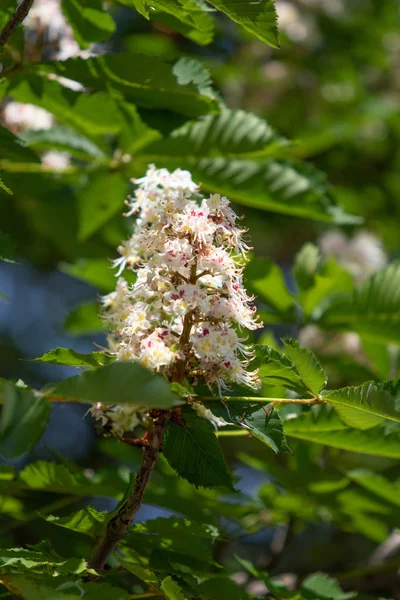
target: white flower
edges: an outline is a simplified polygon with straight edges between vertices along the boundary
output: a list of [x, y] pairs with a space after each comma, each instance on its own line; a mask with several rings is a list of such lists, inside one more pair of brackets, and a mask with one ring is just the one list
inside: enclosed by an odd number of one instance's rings
[[70, 155], [65, 152], [53, 151], [49, 151], [42, 155], [41, 160], [43, 166], [52, 170], [63, 170], [67, 168], [70, 163]]
[[[253, 357], [252, 350], [245, 343], [245, 336], [239, 334], [240, 329], [255, 329], [261, 326], [255, 317], [255, 308], [243, 285], [243, 257], [248, 247], [242, 238], [244, 231], [236, 226], [236, 217], [227, 199], [216, 194], [206, 198], [202, 197], [189, 172], [177, 170], [172, 173], [150, 167], [145, 177], [136, 181], [138, 185], [134, 198], [129, 200], [129, 214], [137, 215], [132, 236], [118, 248], [121, 258], [113, 262], [120, 276], [124, 268], [135, 269], [137, 276], [135, 283], [129, 287], [123, 278], [119, 278], [116, 290], [104, 299], [105, 315], [113, 331], [109, 339], [110, 350], [120, 360], [134, 360], [164, 376], [168, 381], [181, 383], [186, 379], [193, 384], [202, 381], [220, 393], [232, 384], [246, 385], [255, 389], [260, 385], [258, 373], [247, 369]], [[112, 418], [118, 420], [118, 412]]]
[[5, 107], [3, 113], [3, 118], [6, 125], [15, 132], [20, 132], [26, 130], [39, 130], [48, 129], [52, 127], [54, 123], [54, 117], [47, 111], [34, 105], [21, 103], [20, 102], [10, 101]]

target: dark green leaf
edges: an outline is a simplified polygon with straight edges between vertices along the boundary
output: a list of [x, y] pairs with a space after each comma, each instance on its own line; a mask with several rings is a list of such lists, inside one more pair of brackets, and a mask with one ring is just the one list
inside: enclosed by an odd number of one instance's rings
[[14, 258], [14, 254], [15, 250], [13, 242], [9, 236], [0, 232], [0, 259], [3, 260], [10, 261]]
[[166, 432], [163, 447], [163, 453], [172, 468], [182, 477], [194, 485], [208, 488], [222, 486], [234, 490], [232, 480], [226, 464], [217, 438], [211, 424], [201, 417], [189, 406], [184, 406], [181, 411], [185, 425], [181, 426], [170, 421]]
[[306, 389], [300, 377], [296, 368], [292, 362], [285, 354], [267, 346], [255, 345], [256, 357], [253, 365], [259, 369], [259, 374], [262, 382], [268, 385], [282, 385], [288, 389], [292, 390], [301, 395], [306, 391]]
[[92, 42], [106, 41], [115, 30], [115, 24], [110, 14], [104, 10], [101, 0], [62, 0], [62, 9], [72, 28], [76, 39], [81, 47], [85, 48]]
[[138, 363], [132, 362], [115, 362], [106, 366], [77, 375], [64, 380], [56, 385], [51, 391], [49, 395], [66, 401], [90, 403], [128, 404], [140, 407], [159, 408], [168, 408], [178, 403], [178, 398], [170, 389], [166, 381], [160, 376], [153, 373]]
[[114, 361], [115, 357], [102, 352], [95, 352], [88, 354], [81, 354], [71, 349], [63, 348], [56, 348], [33, 360], [40, 362], [62, 365], [80, 367], [89, 367], [94, 368], [108, 364]]
[[0, 395], [3, 406], [1, 415], [0, 426], [0, 453], [7, 458], [12, 458], [17, 457], [27, 452], [36, 444], [43, 432], [47, 424], [51, 410], [51, 405], [46, 398], [35, 397], [29, 389], [15, 385], [12, 381], [0, 380]]
[[222, 598], [232, 600], [251, 600], [250, 596], [244, 589], [237, 586], [232, 580], [227, 577], [220, 576], [216, 576], [201, 583], [198, 587], [198, 593], [209, 600], [221, 600]]

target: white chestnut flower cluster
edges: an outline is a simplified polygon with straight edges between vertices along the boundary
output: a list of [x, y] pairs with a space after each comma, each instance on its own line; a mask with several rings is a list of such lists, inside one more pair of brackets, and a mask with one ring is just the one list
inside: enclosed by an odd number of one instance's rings
[[129, 211], [126, 216], [137, 215], [133, 236], [119, 247], [121, 257], [114, 261], [119, 277], [125, 268], [134, 270], [137, 275], [136, 282], [131, 286], [120, 276], [115, 291], [103, 298], [104, 316], [112, 330], [109, 340], [110, 351], [121, 361], [135, 361], [163, 375], [168, 381], [181, 383], [187, 379], [191, 384], [204, 383], [221, 394], [233, 383], [256, 389], [261, 385], [257, 371], [247, 369], [253, 357], [253, 350], [246, 342], [245, 330], [254, 330], [262, 326], [255, 316], [256, 310], [244, 287], [243, 273], [248, 247], [243, 238], [245, 230], [237, 226], [237, 217], [226, 198], [215, 193], [205, 198], [187, 171], [177, 170], [171, 173], [151, 166], [143, 178], [135, 181], [138, 185], [134, 198], [128, 199]]

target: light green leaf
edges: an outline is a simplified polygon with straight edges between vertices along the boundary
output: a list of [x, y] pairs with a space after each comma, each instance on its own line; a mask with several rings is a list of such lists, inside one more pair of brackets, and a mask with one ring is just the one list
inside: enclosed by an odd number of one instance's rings
[[170, 576], [168, 576], [162, 581], [161, 585], [161, 589], [165, 596], [169, 600], [186, 600], [182, 590], [178, 583]]
[[337, 580], [324, 573], [314, 573], [306, 578], [301, 585], [301, 595], [304, 600], [348, 600], [357, 596], [357, 592], [349, 592], [345, 593], [341, 588]]
[[106, 366], [77, 375], [64, 380], [58, 384], [46, 395], [67, 401], [89, 403], [130, 404], [138, 407], [159, 408], [168, 408], [179, 403], [178, 397], [171, 391], [166, 381], [161, 376], [156, 375], [136, 362], [115, 362]]
[[293, 274], [300, 290], [305, 290], [309, 288], [313, 285], [316, 273], [317, 273], [320, 256], [319, 248], [313, 244], [307, 242], [296, 255], [293, 268]]
[[296, 340], [284, 339], [285, 352], [293, 362], [304, 385], [315, 397], [319, 395], [322, 390], [325, 386], [327, 381], [327, 376], [320, 364], [312, 352], [304, 348], [300, 348], [299, 344]]
[[7, 458], [15, 458], [27, 452], [34, 446], [41, 436], [47, 424], [51, 410], [51, 405], [46, 398], [34, 397], [29, 389], [15, 385], [12, 381], [0, 380], [0, 399], [3, 405], [0, 422], [0, 453]]
[[351, 295], [342, 294], [331, 302], [322, 315], [320, 321], [323, 326], [335, 329], [355, 331], [367, 339], [390, 343], [400, 343], [400, 262], [395, 262], [387, 267], [373, 274]]
[[[382, 418], [400, 422], [400, 413], [399, 400], [396, 393], [392, 394], [390, 390], [387, 386], [388, 382], [384, 384], [377, 384], [374, 382], [366, 382], [360, 386], [348, 387], [332, 391], [325, 395], [324, 399], [338, 409], [339, 415], [341, 410], [349, 408], [359, 410], [361, 426], [362, 430], [369, 421], [370, 416]], [[351, 413], [352, 424], [354, 424], [356, 411], [347, 414], [347, 419]], [[346, 412], [344, 412], [345, 417], [346, 419]]]
[[398, 459], [400, 455], [400, 431], [387, 432], [383, 426], [377, 426], [367, 431], [346, 427], [331, 410], [329, 418], [323, 412], [321, 418], [317, 419], [312, 412], [303, 413], [300, 417], [287, 419], [284, 424], [286, 435], [290, 438], [294, 438], [322, 445], [353, 452]]
[[86, 571], [86, 561], [82, 558], [72, 558], [66, 559], [60, 557], [53, 551], [46, 553], [20, 548], [14, 548], [10, 549], [1, 549], [0, 556], [0, 568], [2, 573], [20, 573], [32, 570], [32, 571], [52, 574], [74, 574], [78, 575]]
[[99, 512], [95, 508], [88, 506], [83, 509], [79, 510], [71, 515], [63, 517], [49, 515], [44, 517], [46, 521], [55, 525], [94, 537], [99, 537], [103, 535], [108, 517], [106, 513]]
[[294, 301], [292, 296], [288, 290], [280, 267], [268, 259], [260, 257], [253, 257], [246, 267], [244, 275], [247, 281], [247, 287], [256, 295], [258, 299], [277, 311], [283, 313], [289, 311], [294, 305]]
[[110, 292], [116, 288], [116, 277], [110, 260], [102, 258], [83, 258], [72, 264], [66, 263], [62, 263], [60, 266], [60, 270], [76, 278], [86, 282], [105, 292]]
[[100, 333], [106, 331], [106, 326], [100, 317], [100, 307], [98, 302], [89, 302], [87, 303], [83, 303], [71, 312], [66, 319], [64, 323], [65, 329], [71, 334], [76, 335], [80, 335]]
[[194, 485], [209, 488], [221, 486], [225, 486], [231, 490], [234, 490], [231, 477], [213, 428], [211, 424], [201, 417], [189, 406], [183, 406], [182, 415], [185, 425], [181, 426], [170, 421], [164, 438], [163, 453], [171, 467], [182, 477]]
[[260, 0], [257, 2], [239, 2], [236, 0], [210, 0], [210, 4], [220, 11], [226, 14], [232, 20], [240, 25], [266, 43], [275, 48], [279, 47], [277, 16], [273, 0]]
[[258, 368], [260, 377], [262, 382], [268, 385], [282, 385], [288, 389], [292, 390], [301, 395], [307, 391], [294, 364], [285, 354], [267, 346], [255, 345], [256, 356], [253, 365]]
[[88, 47], [91, 42], [99, 42], [107, 40], [115, 30], [115, 23], [109, 13], [104, 10], [101, 0], [62, 0], [62, 9], [72, 28], [77, 41], [82, 48]]
[[87, 367], [94, 368], [108, 364], [114, 361], [115, 357], [102, 352], [95, 352], [88, 354], [82, 354], [70, 349], [59, 347], [48, 352], [37, 358], [33, 359], [33, 361], [61, 365], [80, 367]]
[[127, 181], [121, 173], [99, 169], [91, 173], [88, 183], [81, 189], [78, 198], [79, 226], [78, 237], [81, 242], [94, 233], [108, 221], [113, 216], [117, 213], [122, 213], [127, 192]]
[[0, 191], [3, 191], [9, 195], [13, 195], [13, 193], [10, 189], [4, 182], [0, 176]]

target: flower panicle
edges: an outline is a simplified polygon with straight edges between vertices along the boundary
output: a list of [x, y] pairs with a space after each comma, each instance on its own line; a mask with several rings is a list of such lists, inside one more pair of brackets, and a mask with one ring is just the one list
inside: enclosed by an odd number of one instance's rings
[[[115, 291], [103, 298], [104, 316], [112, 330], [109, 340], [110, 351], [115, 353], [117, 360], [137, 361], [164, 376], [168, 381], [182, 383], [186, 378], [194, 384], [203, 382], [211, 389], [217, 389], [220, 395], [232, 384], [245, 385], [257, 390], [260, 384], [257, 370], [249, 371], [248, 367], [255, 354], [241, 331], [257, 329], [262, 326], [257, 317], [253, 297], [248, 295], [243, 283], [243, 270], [249, 248], [243, 237], [247, 230], [237, 227], [237, 217], [227, 198], [214, 194], [204, 197], [188, 171], [177, 170], [172, 172], [150, 166], [145, 177], [135, 181], [138, 187], [133, 197], [128, 199], [129, 215], [137, 215], [133, 235], [118, 248], [120, 256], [114, 263], [119, 277]], [[126, 267], [136, 272], [136, 282], [130, 286], [120, 275]]]

